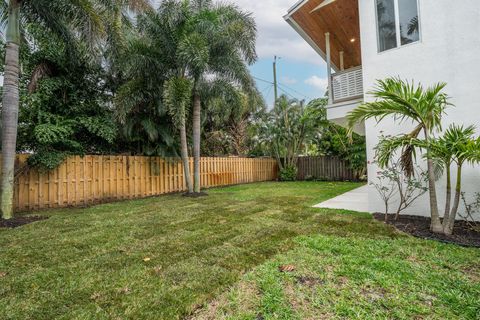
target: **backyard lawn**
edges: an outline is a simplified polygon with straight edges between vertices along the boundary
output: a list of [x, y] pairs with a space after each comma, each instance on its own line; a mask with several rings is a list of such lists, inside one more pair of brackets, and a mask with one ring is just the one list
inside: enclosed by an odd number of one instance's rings
[[101, 205], [89, 208], [45, 211], [40, 213], [50, 218], [14, 229], [0, 229], [0, 319], [297, 319], [480, 319], [480, 250], [417, 239], [400, 233], [363, 213], [310, 208], [314, 204], [360, 186], [354, 183], [299, 182], [295, 183], [262, 183], [209, 190], [209, 196], [195, 199], [174, 195]]

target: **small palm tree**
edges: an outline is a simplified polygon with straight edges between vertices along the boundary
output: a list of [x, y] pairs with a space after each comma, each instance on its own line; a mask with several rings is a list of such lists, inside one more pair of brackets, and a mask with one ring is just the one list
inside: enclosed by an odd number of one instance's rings
[[[432, 156], [442, 161], [446, 169], [447, 179], [447, 203], [443, 221], [443, 225], [444, 233], [448, 235], [452, 234], [455, 221], [461, 199], [462, 189], [462, 168], [466, 161], [475, 161], [476, 154], [478, 153], [476, 142], [473, 138], [475, 131], [475, 126], [470, 126], [466, 127], [455, 125], [451, 125], [446, 131], [442, 137], [432, 143]], [[450, 166], [454, 163], [457, 169], [455, 192], [453, 205], [450, 211], [448, 211], [450, 203], [451, 189]]]
[[[379, 81], [376, 87], [371, 93], [377, 100], [374, 102], [363, 104], [347, 115], [349, 126], [351, 128], [358, 122], [373, 118], [379, 122], [391, 115], [395, 120], [402, 121], [411, 121], [416, 127], [407, 135], [412, 139], [418, 138], [422, 132], [424, 136], [424, 141], [428, 144], [431, 140], [433, 134], [441, 128], [441, 121], [447, 107], [449, 106], [448, 97], [443, 91], [446, 85], [445, 83], [439, 83], [431, 87], [427, 88], [396, 78], [387, 78], [389, 79]], [[427, 148], [427, 161], [429, 184], [430, 205], [431, 215], [431, 231], [438, 233], [442, 233], [443, 229], [439, 215], [435, 182], [434, 160]], [[403, 151], [402, 158], [402, 166], [408, 177], [413, 173], [413, 164], [414, 146], [406, 146]]]

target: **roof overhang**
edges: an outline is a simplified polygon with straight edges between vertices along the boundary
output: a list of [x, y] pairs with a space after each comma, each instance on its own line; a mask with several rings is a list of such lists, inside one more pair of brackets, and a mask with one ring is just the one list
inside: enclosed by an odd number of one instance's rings
[[361, 58], [360, 35], [359, 21], [358, 0], [301, 0], [292, 7], [284, 18], [312, 47], [324, 59], [326, 59], [326, 45], [325, 34], [330, 33], [331, 60], [332, 68], [337, 72], [340, 68], [340, 52], [344, 51], [344, 68], [347, 69], [361, 65]]

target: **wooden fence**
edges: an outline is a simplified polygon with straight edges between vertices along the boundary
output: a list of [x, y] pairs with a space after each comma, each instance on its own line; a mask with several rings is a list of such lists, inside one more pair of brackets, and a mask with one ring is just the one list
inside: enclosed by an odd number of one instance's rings
[[[14, 206], [16, 211], [21, 211], [76, 206], [81, 206], [108, 201], [148, 197], [168, 193], [186, 191], [184, 178], [183, 165], [180, 159], [169, 158], [126, 156], [76, 156], [69, 158], [56, 169], [49, 172], [40, 172], [35, 169], [27, 169], [18, 175], [15, 183]], [[273, 180], [277, 178], [277, 165], [274, 159], [228, 158], [201, 158], [201, 184], [203, 188]], [[21, 169], [25, 164], [27, 155], [18, 155], [16, 167]], [[190, 167], [193, 175], [193, 160], [190, 158]]]
[[298, 157], [297, 167], [298, 169], [297, 180], [303, 180], [314, 179], [332, 181], [338, 181], [357, 180], [354, 170], [350, 169], [347, 162], [336, 157], [322, 156], [317, 157]]

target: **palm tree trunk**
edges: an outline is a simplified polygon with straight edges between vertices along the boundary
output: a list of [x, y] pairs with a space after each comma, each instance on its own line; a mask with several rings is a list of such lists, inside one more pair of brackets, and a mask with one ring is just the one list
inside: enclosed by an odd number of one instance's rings
[[11, 219], [13, 215], [14, 170], [16, 151], [16, 145], [18, 121], [19, 101], [19, 45], [20, 39], [19, 24], [20, 2], [14, 0], [10, 1], [7, 31], [7, 40], [5, 62], [2, 108], [2, 160], [0, 186], [0, 208], [3, 219]]
[[194, 193], [200, 193], [201, 189], [200, 172], [200, 139], [201, 131], [200, 127], [201, 117], [201, 101], [200, 97], [198, 93], [194, 93], [193, 102], [193, 146], [194, 168]]
[[450, 214], [451, 204], [451, 167], [450, 169], [451, 164], [447, 162], [446, 167], [446, 173], [447, 177], [446, 188], [446, 195], [445, 210], [443, 220], [443, 225], [444, 233], [446, 232], [448, 224]]
[[[431, 215], [431, 224], [430, 228], [432, 232], [437, 233], [443, 233], [443, 227], [439, 215], [437, 196], [436, 189], [434, 166], [433, 160], [429, 151], [427, 151], [427, 166], [428, 170], [429, 190], [429, 195]], [[424, 131], [427, 143], [430, 139], [429, 133], [427, 128]]]
[[459, 164], [457, 168], [457, 177], [455, 193], [454, 201], [452, 209], [450, 213], [447, 223], [443, 222], [446, 227], [444, 231], [446, 235], [452, 235], [456, 217], [456, 216], [459, 206], [461, 195], [461, 190], [462, 168], [462, 164]]
[[186, 133], [186, 129], [185, 120], [183, 120], [180, 126], [181, 149], [181, 155], [183, 163], [184, 169], [184, 174], [187, 187], [188, 191], [189, 194], [193, 193], [193, 188], [190, 174], [190, 170], [188, 153], [188, 149]]

